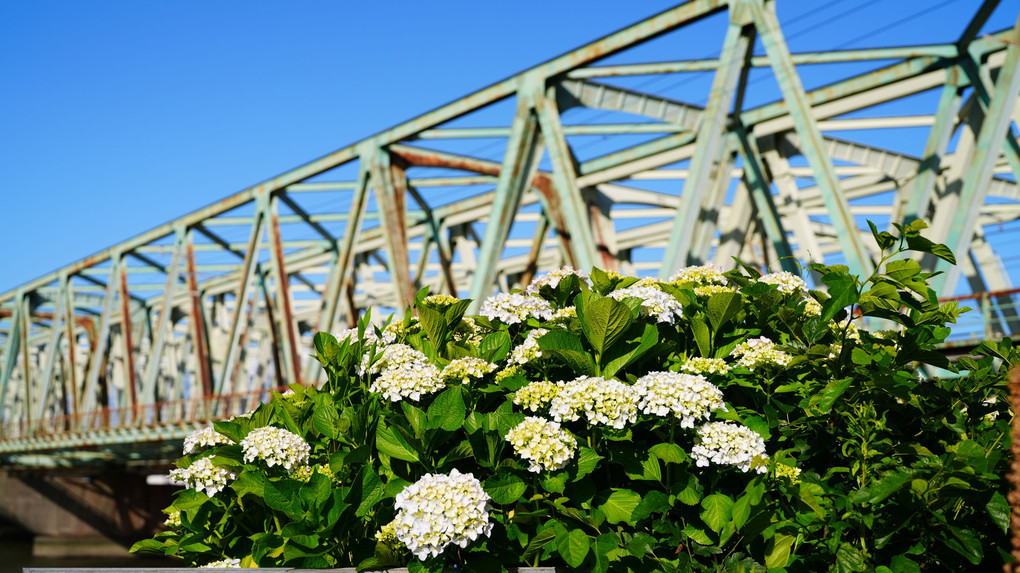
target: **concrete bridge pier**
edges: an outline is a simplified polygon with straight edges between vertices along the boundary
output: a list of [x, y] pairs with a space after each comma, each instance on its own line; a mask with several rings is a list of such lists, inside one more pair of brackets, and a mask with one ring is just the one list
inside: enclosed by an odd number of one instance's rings
[[131, 559], [128, 549], [134, 542], [152, 535], [160, 530], [164, 519], [161, 509], [169, 505], [174, 487], [167, 485], [147, 485], [145, 473], [117, 470], [91, 474], [61, 474], [14, 471], [0, 471], [0, 560], [0, 570], [5, 570], [12, 560], [39, 559]]

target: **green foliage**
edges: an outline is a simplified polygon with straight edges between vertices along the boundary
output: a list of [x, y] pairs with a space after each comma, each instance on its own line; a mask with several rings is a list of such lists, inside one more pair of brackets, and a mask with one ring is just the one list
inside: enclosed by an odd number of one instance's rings
[[[570, 273], [534, 289], [557, 316], [530, 316], [508, 324], [494, 317], [464, 317], [469, 303], [420, 292], [405, 317], [376, 330], [366, 316], [355, 333], [339, 338], [321, 332], [314, 337], [315, 355], [329, 378], [323, 389], [297, 386], [246, 416], [214, 424], [229, 441], [181, 458], [182, 469], [207, 456], [237, 476], [214, 496], [190, 489], [181, 491], [168, 511], [175, 520], [167, 532], [137, 544], [132, 550], [180, 556], [196, 566], [229, 556], [260, 567], [408, 567], [415, 571], [439, 571], [452, 565], [470, 571], [498, 571], [514, 565], [555, 565], [594, 571], [986, 571], [1002, 566], [1009, 513], [1005, 481], [1009, 427], [1005, 373], [1019, 358], [1008, 339], [985, 343], [959, 362], [962, 376], [940, 379], [919, 376], [929, 366], [953, 369], [937, 348], [962, 310], [955, 303], [939, 304], [911, 250], [954, 261], [949, 250], [920, 236], [924, 224], [917, 221], [894, 235], [871, 228], [884, 255], [875, 274], [860, 281], [841, 266], [809, 265], [825, 292], [806, 291], [790, 276], [761, 274], [745, 267], [723, 274], [704, 268], [667, 283], [593, 269], [589, 283]], [[566, 466], [535, 473], [506, 438], [529, 413], [513, 399], [528, 383], [599, 376], [632, 384], [647, 373], [688, 371], [702, 359], [722, 359], [726, 368], [700, 367], [706, 379], [721, 390], [727, 405], [712, 417], [745, 426], [764, 439], [769, 459], [756, 460], [760, 473], [718, 463], [696, 465], [697, 428], [684, 427], [676, 417], [642, 413], [622, 428], [565, 419], [561, 425], [578, 443]], [[426, 474], [447, 474], [454, 469], [475, 476], [491, 499], [492, 535], [422, 561], [379, 531], [395, 517], [395, 496]], [[419, 351], [440, 370], [456, 359], [477, 358], [496, 364], [495, 370], [465, 379], [445, 379], [444, 389], [393, 403], [372, 390], [385, 347], [384, 334]], [[269, 425], [285, 428], [308, 442], [313, 470], [300, 474], [244, 457], [239, 443], [254, 429]], [[651, 286], [682, 305], [682, 315], [665, 320], [639, 296], [609, 296], [623, 288]], [[760, 336], [772, 341], [779, 356], [754, 362], [745, 348]], [[890, 330], [873, 332], [858, 326], [861, 319], [882, 321]]]

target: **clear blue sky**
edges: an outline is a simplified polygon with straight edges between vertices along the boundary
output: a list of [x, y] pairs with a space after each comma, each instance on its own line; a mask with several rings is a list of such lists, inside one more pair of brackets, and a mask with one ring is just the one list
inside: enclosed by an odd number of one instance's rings
[[[0, 270], [1, 292], [380, 130], [403, 121], [671, 6], [667, 1], [503, 2], [452, 1], [424, 2], [114, 1], [0, 1], [0, 242], [4, 263]], [[930, 10], [911, 18], [921, 4], [911, 0], [779, 0], [780, 20], [798, 19], [785, 30], [795, 51], [953, 41], [980, 2], [975, 0], [932, 1]], [[722, 36], [691, 34], [688, 54], [674, 54], [661, 45], [657, 60], [717, 54]], [[987, 28], [997, 29], [1013, 25], [1020, 2], [1004, 0]], [[901, 23], [865, 39], [860, 36], [901, 19]]]

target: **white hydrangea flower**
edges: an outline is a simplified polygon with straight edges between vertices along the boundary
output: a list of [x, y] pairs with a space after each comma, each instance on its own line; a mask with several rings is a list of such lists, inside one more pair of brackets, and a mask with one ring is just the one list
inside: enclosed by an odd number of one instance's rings
[[554, 315], [551, 303], [537, 296], [514, 293], [500, 293], [486, 299], [483, 303], [479, 314], [491, 320], [498, 320], [505, 324], [516, 324], [525, 322], [529, 318], [534, 318], [545, 321], [552, 320]]
[[449, 475], [437, 474], [427, 474], [413, 484], [407, 487], [396, 496], [394, 506], [397, 512], [394, 522], [395, 535], [420, 561], [438, 555], [451, 543], [464, 547], [482, 535], [489, 536], [493, 526], [489, 519], [490, 497], [482, 488], [481, 483], [470, 474], [462, 474], [454, 468]]
[[709, 264], [701, 266], [689, 266], [680, 269], [670, 277], [669, 282], [674, 283], [695, 283], [701, 285], [726, 285], [726, 280], [722, 268], [713, 264]]
[[[336, 338], [338, 342], [342, 342], [346, 339], [350, 344], [354, 344], [359, 341], [358, 330], [357, 328], [348, 328], [331, 334]], [[364, 339], [366, 343], [378, 342], [379, 340], [375, 333], [373, 328], [370, 326], [364, 331]]]
[[732, 369], [723, 359], [716, 358], [694, 357], [690, 357], [680, 367], [681, 371], [691, 374], [716, 374], [725, 375]]
[[676, 319], [683, 317], [682, 305], [677, 299], [653, 286], [633, 286], [608, 293], [609, 296], [618, 301], [628, 297], [635, 297], [642, 300], [641, 310], [645, 313], [656, 318], [657, 322], [662, 323], [674, 324]]
[[759, 366], [766, 365], [787, 366], [792, 361], [792, 356], [775, 348], [775, 343], [766, 337], [752, 338], [737, 345], [731, 355], [739, 358], [735, 365], [753, 370]]
[[679, 419], [681, 427], [693, 428], [696, 420], [709, 418], [714, 410], [720, 408], [725, 409], [722, 391], [700, 375], [672, 372], [651, 372], [636, 381], [632, 389], [638, 400], [637, 406], [643, 413], [665, 417], [671, 415]]
[[712, 422], [699, 427], [697, 442], [692, 449], [692, 457], [698, 466], [704, 467], [711, 464], [724, 465], [733, 465], [745, 472], [752, 470], [763, 474], [767, 469], [767, 456], [763, 439], [759, 434], [742, 425], [724, 422]]
[[189, 488], [205, 493], [211, 497], [225, 488], [228, 483], [236, 478], [236, 473], [226, 468], [213, 465], [212, 458], [205, 457], [194, 461], [189, 467], [171, 470], [169, 475], [172, 480], [183, 482]]
[[184, 442], [183, 451], [184, 455], [189, 455], [196, 452], [200, 448], [211, 447], [222, 444], [229, 444], [234, 443], [229, 438], [218, 432], [211, 426], [194, 431], [185, 438]]
[[805, 301], [805, 306], [804, 311], [805, 315], [813, 317], [821, 316], [822, 308], [822, 304], [813, 298], [809, 297]]
[[558, 394], [564, 383], [556, 383], [548, 381], [537, 381], [532, 382], [516, 391], [513, 400], [515, 404], [533, 412], [537, 412], [542, 409], [549, 406], [551, 402]]
[[423, 299], [422, 303], [427, 306], [443, 309], [447, 308], [460, 301], [459, 299], [453, 296], [446, 294], [435, 294], [427, 296]]
[[800, 277], [787, 271], [779, 271], [762, 276], [756, 281], [777, 286], [779, 291], [785, 294], [795, 294], [807, 291], [807, 283]]
[[710, 284], [708, 285], [698, 285], [693, 287], [693, 292], [698, 296], [707, 298], [718, 293], [736, 293], [738, 289], [725, 285]]
[[381, 340], [383, 344], [391, 345], [396, 341], [399, 336], [405, 336], [420, 331], [420, 326], [415, 320], [405, 328], [403, 319], [398, 320], [392, 320], [383, 330]]
[[474, 357], [466, 357], [453, 360], [442, 370], [441, 375], [444, 380], [451, 381], [458, 381], [465, 384], [469, 383], [472, 378], [477, 379], [482, 377], [496, 369], [496, 365], [482, 359]]
[[565, 328], [571, 319], [577, 318], [576, 306], [568, 306], [556, 310], [553, 317], [552, 322], [557, 323], [557, 325]]
[[380, 527], [379, 531], [376, 532], [374, 536], [377, 541], [384, 544], [392, 546], [400, 542], [399, 541], [396, 535], [396, 521], [392, 521]]
[[453, 333], [453, 340], [471, 346], [476, 346], [480, 345], [484, 337], [482, 331], [473, 318], [464, 316]]
[[538, 344], [537, 339], [547, 334], [548, 330], [540, 328], [529, 331], [524, 341], [510, 352], [507, 361], [508, 365], [524, 365], [543, 356], [540, 348]]
[[308, 465], [310, 453], [310, 446], [299, 436], [285, 429], [271, 426], [253, 429], [242, 441], [243, 459], [247, 464], [257, 459], [263, 459], [268, 466], [280, 465], [290, 472], [302, 466]]
[[853, 341], [857, 342], [861, 341], [860, 331], [857, 325], [853, 323], [843, 323], [829, 322], [829, 330], [838, 337], [842, 337], [844, 328], [846, 329], [846, 338]]
[[208, 563], [201, 566], [203, 568], [241, 568], [240, 559], [234, 558], [226, 558], [219, 560]]
[[560, 422], [565, 420], [576, 421], [583, 414], [591, 425], [601, 424], [620, 429], [635, 421], [637, 416], [637, 400], [632, 387], [615, 379], [606, 380], [602, 378], [582, 376], [570, 382], [564, 383], [550, 402], [549, 412], [555, 421]]
[[577, 276], [581, 282], [590, 284], [589, 278], [585, 273], [568, 266], [564, 266], [548, 273], [540, 276], [533, 280], [525, 290], [526, 294], [533, 295], [538, 293], [542, 286], [548, 286], [555, 289], [564, 277], [571, 275]]
[[397, 402], [404, 399], [419, 400], [422, 395], [433, 393], [445, 387], [440, 371], [432, 364], [424, 354], [406, 345], [394, 344], [386, 347], [381, 358], [371, 368], [372, 373], [381, 372], [371, 383], [369, 391], [381, 394], [392, 402]]
[[575, 438], [560, 428], [560, 424], [536, 417], [528, 417], [509, 431], [506, 438], [513, 446], [516, 453], [521, 457], [530, 462], [529, 471], [537, 473], [543, 471], [553, 471], [564, 468], [575, 455], [577, 443]]
[[181, 512], [179, 511], [175, 511], [168, 513], [164, 525], [169, 528], [177, 528], [182, 527]]

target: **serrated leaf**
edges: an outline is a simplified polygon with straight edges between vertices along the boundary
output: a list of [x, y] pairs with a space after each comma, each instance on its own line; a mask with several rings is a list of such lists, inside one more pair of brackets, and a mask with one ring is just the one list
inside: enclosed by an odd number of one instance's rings
[[706, 357], [712, 357], [711, 338], [709, 327], [703, 320], [699, 318], [691, 317], [688, 322], [692, 329], [695, 341], [701, 356]]
[[579, 316], [584, 334], [597, 353], [601, 354], [617, 340], [618, 340], [629, 327], [633, 319], [633, 315], [629, 307], [624, 304], [608, 297], [595, 300], [587, 299], [590, 301], [583, 309]]
[[678, 445], [671, 443], [660, 443], [652, 446], [649, 450], [655, 457], [666, 463], [681, 464], [687, 461], [689, 457]]
[[593, 449], [585, 447], [580, 447], [577, 457], [577, 474], [576, 479], [579, 479], [591, 473], [597, 466], [599, 461], [605, 458], [597, 453]]
[[1008, 529], [1010, 521], [1010, 507], [1008, 502], [1004, 496], [999, 492], [995, 492], [985, 507], [987, 513], [994, 523], [1005, 533]]
[[364, 465], [357, 485], [357, 491], [351, 492], [359, 495], [358, 507], [355, 513], [357, 517], [363, 517], [369, 513], [376, 504], [384, 498], [385, 490], [383, 483], [379, 477], [370, 465]]
[[702, 519], [714, 532], [719, 533], [726, 524], [730, 522], [734, 505], [734, 501], [729, 497], [724, 494], [716, 493], [705, 497], [701, 502], [701, 505], [704, 510], [701, 514]]
[[837, 551], [837, 571], [841, 573], [862, 572], [867, 570], [867, 567], [865, 555], [848, 543], [842, 543]]
[[630, 522], [634, 512], [640, 503], [641, 499], [640, 495], [633, 491], [628, 489], [619, 489], [611, 493], [604, 504], [600, 508], [609, 523]]
[[466, 413], [466, 407], [461, 389], [457, 386], [446, 390], [437, 397], [427, 411], [426, 424], [427, 429], [441, 428], [447, 431], [453, 431], [459, 428], [463, 424]]
[[419, 462], [419, 455], [398, 430], [393, 427], [381, 424], [377, 427], [376, 438], [376, 445], [380, 451], [394, 458], [411, 462]]
[[304, 512], [301, 506], [300, 499], [298, 495], [300, 484], [293, 480], [286, 480], [276, 481], [266, 480], [264, 491], [266, 504], [270, 507], [285, 514], [292, 519], [298, 519]]
[[588, 536], [581, 529], [574, 529], [564, 536], [558, 536], [557, 543], [557, 548], [561, 556], [568, 565], [573, 568], [577, 568], [582, 564], [590, 549], [590, 544]]
[[830, 297], [822, 305], [821, 321], [830, 321], [843, 309], [856, 303], [859, 299], [855, 278], [846, 271], [830, 272], [819, 279], [828, 286], [828, 293]]
[[528, 561], [547, 544], [554, 541], [556, 538], [556, 532], [553, 528], [549, 527], [537, 533], [529, 542], [523, 553], [522, 557], [524, 561]]
[[720, 328], [739, 313], [741, 309], [741, 294], [732, 292], [719, 292], [710, 296], [706, 306], [708, 316], [714, 331], [718, 332]]
[[916, 472], [908, 471], [894, 471], [886, 474], [876, 482], [872, 484], [869, 488], [871, 495], [869, 501], [872, 503], [878, 503], [884, 500], [908, 483], [916, 476]]
[[796, 536], [786, 535], [788, 534], [777, 533], [769, 541], [767, 545], [767, 552], [765, 566], [769, 569], [785, 567], [788, 562], [793, 544], [796, 540]]
[[499, 470], [496, 474], [486, 479], [483, 485], [483, 489], [488, 493], [494, 503], [503, 505], [516, 502], [527, 490], [527, 485], [520, 477], [507, 470]]
[[713, 544], [711, 537], [704, 531], [691, 525], [688, 525], [681, 531], [693, 541], [699, 544], [708, 546]]
[[479, 351], [483, 359], [494, 363], [505, 359], [510, 350], [511, 343], [511, 339], [506, 331], [501, 330], [490, 334], [483, 339], [479, 347]]

